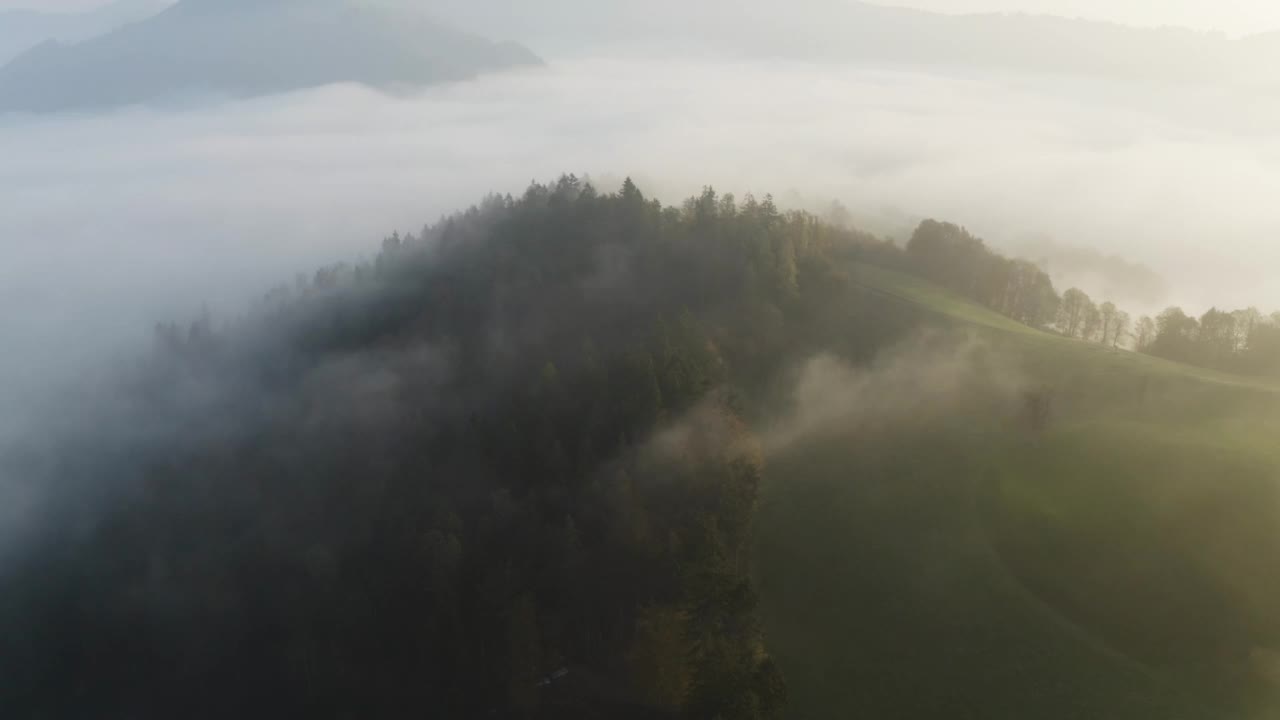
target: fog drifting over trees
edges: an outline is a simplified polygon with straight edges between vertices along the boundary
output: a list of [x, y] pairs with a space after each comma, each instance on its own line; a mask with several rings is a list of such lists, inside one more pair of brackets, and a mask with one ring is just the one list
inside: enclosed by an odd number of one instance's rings
[[791, 189], [779, 202], [824, 208], [835, 198], [854, 211], [858, 225], [905, 239], [915, 219], [932, 215], [964, 224], [1002, 248], [1034, 235], [1143, 263], [1168, 280], [1168, 298], [1112, 298], [1139, 313], [1177, 302], [1191, 308], [1280, 304], [1280, 287], [1267, 269], [1278, 259], [1269, 200], [1279, 189], [1275, 102], [1259, 96], [1202, 88], [1144, 89], [1087, 81], [972, 73], [942, 75], [882, 68], [771, 62], [594, 60], [570, 62], [396, 97], [348, 85], [247, 102], [173, 110], [135, 109], [99, 115], [9, 116], [1, 120], [0, 288], [4, 291], [5, 376], [30, 386], [29, 372], [73, 363], [86, 343], [144, 338], [154, 322], [210, 309], [234, 313], [248, 299], [304, 268], [359, 255], [370, 239], [458, 206], [487, 190], [516, 191], [531, 179], [583, 167], [605, 183], [628, 171], [666, 199], [690, 194], [708, 181], [727, 191]]
[[[585, 0], [430, 0], [416, 5], [459, 27], [380, 21], [352, 30], [353, 5], [403, 5], [402, 0], [186, 0], [160, 17], [70, 48], [47, 42], [0, 71], [0, 106], [38, 111], [0, 114], [0, 632], [0, 706], [58, 718], [88, 707], [146, 717], [329, 713], [560, 718], [605, 701], [689, 717], [777, 719], [793, 686], [796, 715], [933, 717], [937, 699], [1002, 717], [1030, 696], [1057, 717], [1195, 717], [1197, 692], [1270, 710], [1280, 692], [1280, 586], [1264, 565], [1280, 546], [1271, 436], [1280, 341], [1279, 218], [1280, 107], [1269, 67], [1280, 61], [1280, 36], [1244, 38], [1023, 16], [952, 17], [832, 0], [590, 3]], [[542, 62], [483, 62], [511, 41]], [[804, 539], [829, 518], [845, 533]], [[761, 490], [802, 490], [781, 503]]]
[[[631, 174], [661, 200], [676, 201], [711, 183], [725, 192], [778, 191], [778, 204], [825, 213], [838, 200], [858, 227], [905, 242], [920, 218], [935, 217], [965, 225], [998, 249], [1041, 263], [1062, 289], [1074, 285], [1138, 314], [1154, 315], [1176, 303], [1195, 315], [1214, 307], [1280, 307], [1280, 283], [1269, 270], [1280, 258], [1271, 200], [1280, 188], [1280, 103], [1264, 92], [1212, 83], [1147, 82], [955, 65], [943, 67], [839, 58], [788, 60], [753, 45], [758, 54], [633, 46], [625, 53], [600, 44], [570, 52], [529, 42], [551, 64], [424, 90], [387, 93], [347, 84], [239, 102], [199, 102], [76, 114], [0, 116], [0, 342], [0, 398], [11, 411], [0, 418], [3, 433], [49, 383], [83, 376], [85, 357], [129, 357], [159, 322], [191, 319], [208, 309], [216, 319], [234, 316], [268, 289], [316, 266], [367, 256], [370, 241], [463, 206], [488, 191], [518, 192], [532, 179], [586, 170], [604, 188]], [[538, 28], [516, 15], [493, 27], [463, 26], [500, 42]], [[465, 5], [439, 0], [431, 8], [458, 21], [485, 21]], [[551, 19], [576, 2], [545, 3]], [[615, 23], [621, 15], [597, 8], [592, 17]], [[794, 25], [813, 28], [813, 18], [797, 14]], [[705, 23], [713, 13], [676, 22]]]

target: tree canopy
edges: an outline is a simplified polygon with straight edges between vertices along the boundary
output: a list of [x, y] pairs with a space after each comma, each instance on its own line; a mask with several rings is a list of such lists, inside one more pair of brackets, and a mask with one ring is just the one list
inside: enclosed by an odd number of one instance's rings
[[[159, 325], [154, 353], [79, 428], [23, 455], [21, 470], [59, 489], [55, 521], [28, 563], [0, 578], [1, 698], [20, 716], [124, 715], [206, 717], [319, 714], [566, 717], [636, 713], [746, 719], [779, 717], [786, 685], [762, 642], [749, 573], [752, 520], [764, 465], [748, 421], [783, 368], [833, 335], [827, 324], [858, 300], [832, 258], [879, 242], [749, 196], [742, 202], [709, 189], [675, 208], [650, 200], [629, 180], [614, 194], [568, 175], [552, 185], [534, 184], [520, 197], [496, 196], [411, 234], [389, 236], [371, 262], [322, 268], [306, 281], [275, 290], [243, 321]], [[882, 328], [850, 335], [847, 344], [873, 346]]]

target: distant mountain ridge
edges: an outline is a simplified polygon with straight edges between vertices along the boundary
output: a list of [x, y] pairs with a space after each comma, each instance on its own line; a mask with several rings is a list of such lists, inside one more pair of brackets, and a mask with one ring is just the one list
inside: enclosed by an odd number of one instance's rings
[[79, 42], [111, 31], [123, 25], [153, 16], [171, 4], [173, 0], [118, 0], [90, 11], [74, 13], [57, 13], [34, 10], [0, 10], [0, 66], [23, 52], [49, 40], [55, 40], [66, 43]]
[[700, 0], [697, 4], [670, 0], [606, 3], [589, 0], [549, 0], [535, 4], [521, 0], [426, 0], [422, 5], [445, 20], [494, 36], [516, 35], [551, 55], [598, 54], [602, 48], [773, 58], [880, 62], [955, 68], [976, 67], [1142, 79], [1273, 83], [1269, 69], [1280, 59], [1280, 34], [1235, 40], [1221, 34], [1174, 28], [1141, 28], [1102, 22], [1029, 14], [945, 14], [845, 0]]
[[539, 58], [521, 45], [493, 42], [455, 30], [412, 11], [359, 6], [340, 0], [183, 0], [152, 18], [75, 45], [47, 43], [28, 51], [0, 70], [0, 111], [41, 112], [126, 105], [189, 96], [255, 96], [342, 82], [356, 82], [376, 86], [423, 85], [465, 79], [481, 73], [541, 63]]

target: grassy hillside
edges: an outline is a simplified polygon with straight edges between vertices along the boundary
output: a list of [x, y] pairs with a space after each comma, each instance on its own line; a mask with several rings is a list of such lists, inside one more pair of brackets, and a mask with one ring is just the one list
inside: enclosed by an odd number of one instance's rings
[[[831, 431], [774, 452], [761, 515], [757, 566], [767, 637], [791, 683], [791, 717], [996, 718], [1171, 718], [1272, 717], [1280, 628], [1280, 575], [1273, 568], [1280, 551], [1280, 496], [1274, 483], [1280, 463], [1280, 394], [1268, 383], [1192, 368], [1031, 330], [911, 276], [861, 264], [850, 271], [859, 290], [913, 306], [945, 332], [976, 336], [1001, 382], [962, 398], [941, 398], [872, 424], [854, 407]], [[1027, 419], [1033, 395], [1052, 408], [1039, 423]]]

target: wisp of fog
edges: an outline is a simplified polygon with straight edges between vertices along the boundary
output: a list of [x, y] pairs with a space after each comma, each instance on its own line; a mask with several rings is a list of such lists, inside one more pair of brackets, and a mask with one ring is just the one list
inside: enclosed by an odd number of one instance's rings
[[787, 451], [799, 444], [827, 435], [837, 436], [853, 434], [872, 426], [919, 425], [963, 407], [973, 410], [977, 403], [994, 407], [994, 417], [1011, 416], [1029, 385], [1015, 363], [974, 335], [922, 331], [884, 351], [869, 368], [855, 367], [831, 353], [815, 356], [796, 369], [791, 380], [790, 407], [763, 436], [764, 448], [771, 454]]

